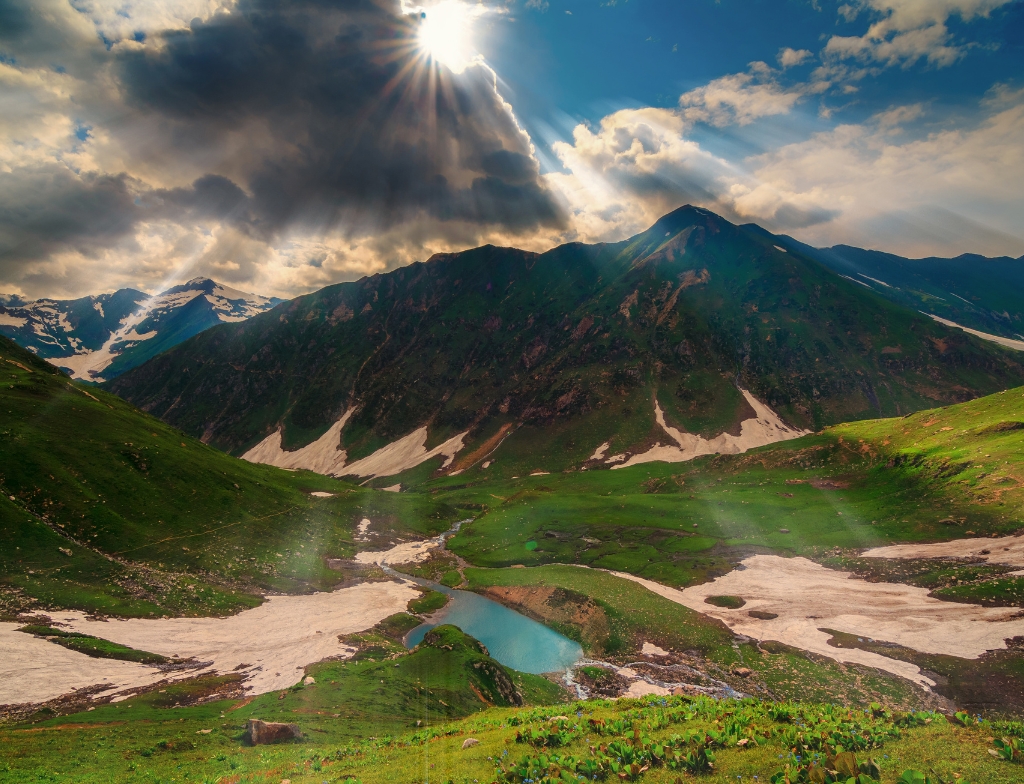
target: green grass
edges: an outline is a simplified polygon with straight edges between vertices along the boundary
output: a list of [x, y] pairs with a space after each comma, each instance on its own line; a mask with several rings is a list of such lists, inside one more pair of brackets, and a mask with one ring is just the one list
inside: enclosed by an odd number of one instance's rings
[[715, 606], [732, 609], [738, 609], [745, 605], [745, 600], [739, 597], [722, 595], [724, 596], [708, 596], [705, 600], [706, 603], [711, 604]]
[[[854, 557], [861, 549], [895, 542], [943, 540], [971, 535], [1005, 535], [1024, 528], [1024, 477], [1018, 471], [1024, 450], [1024, 430], [1006, 424], [1024, 420], [1024, 389], [1016, 389], [963, 404], [919, 413], [904, 418], [851, 423], [737, 456], [708, 457], [681, 464], [647, 464], [628, 469], [575, 471], [518, 479], [490, 478], [481, 470], [428, 483], [423, 489], [453, 505], [479, 504], [483, 512], [449, 541], [450, 549], [477, 567], [574, 563], [626, 572], [678, 587], [704, 582], [726, 572], [747, 553], [768, 551], [823, 560]], [[1020, 603], [1017, 585], [1004, 581], [997, 587], [975, 592], [980, 600]], [[932, 564], [934, 587], [941, 588], [943, 566]]]
[[[289, 472], [234, 459], [186, 435], [101, 390], [76, 383], [7, 340], [0, 338], [0, 362], [6, 382], [0, 388], [0, 615], [14, 615], [37, 607], [81, 609], [102, 615], [136, 616], [225, 614], [259, 604], [265, 591], [297, 593], [328, 589], [364, 572], [336, 560], [355, 554], [354, 528], [363, 516], [372, 519], [376, 536], [435, 535], [466, 514], [430, 496], [379, 492], [306, 472]], [[335, 494], [329, 498], [312, 498], [314, 489]]]
[[[848, 711], [825, 705], [692, 701], [680, 698], [581, 702], [537, 708], [489, 708], [454, 721], [432, 711], [420, 727], [415, 726], [414, 713], [363, 728], [364, 737], [355, 740], [350, 730], [359, 717], [333, 716], [345, 707], [327, 698], [330, 691], [319, 679], [315, 685], [288, 691], [280, 701], [275, 694], [249, 704], [225, 701], [172, 709], [147, 697], [27, 728], [0, 728], [0, 779], [25, 782], [70, 780], [84, 784], [139, 781], [258, 782], [289, 780], [296, 784], [345, 781], [350, 777], [367, 784], [436, 780], [463, 783], [495, 781], [496, 768], [544, 753], [583, 759], [595, 758], [598, 747], [632, 740], [635, 728], [655, 742], [670, 742], [673, 735], [751, 736], [757, 745], [723, 747], [713, 740], [715, 769], [697, 779], [711, 784], [768, 779], [789, 765], [792, 772], [814, 755], [805, 751], [799, 763], [790, 753], [795, 743], [816, 743], [816, 728], [836, 727], [840, 737], [850, 737], [858, 760], [876, 759], [883, 784], [894, 784], [906, 769], [933, 771], [947, 780], [989, 784], [1018, 782], [1021, 768], [988, 755], [992, 736], [1004, 734], [1001, 727], [990, 725], [955, 726], [936, 714], [905, 715]], [[305, 735], [301, 741], [272, 746], [246, 747], [240, 741], [246, 718], [269, 710], [299, 724]], [[546, 731], [559, 727], [566, 744], [547, 750], [516, 741], [517, 734]], [[646, 784], [669, 784], [682, 774], [658, 763], [637, 777]], [[398, 679], [406, 688], [426, 690], [421, 681]], [[463, 751], [463, 742], [471, 736], [480, 743]]]
[[163, 664], [169, 660], [161, 655], [139, 650], [90, 635], [65, 631], [48, 626], [31, 624], [17, 629], [19, 631], [50, 639], [52, 642], [95, 658], [104, 658], [129, 661], [145, 664]]
[[409, 609], [411, 612], [423, 615], [432, 613], [442, 608], [448, 603], [449, 599], [448, 595], [442, 592], [436, 591], [428, 591], [421, 597], [409, 603]]

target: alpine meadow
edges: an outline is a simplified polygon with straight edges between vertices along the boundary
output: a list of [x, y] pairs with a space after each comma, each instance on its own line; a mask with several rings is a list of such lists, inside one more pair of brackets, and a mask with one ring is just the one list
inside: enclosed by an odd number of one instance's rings
[[259, 784], [698, 784], [1009, 784], [1024, 778], [1024, 100], [1024, 5], [1018, 0], [627, 0], [166, 0], [0, 0], [0, 695], [0, 782]]

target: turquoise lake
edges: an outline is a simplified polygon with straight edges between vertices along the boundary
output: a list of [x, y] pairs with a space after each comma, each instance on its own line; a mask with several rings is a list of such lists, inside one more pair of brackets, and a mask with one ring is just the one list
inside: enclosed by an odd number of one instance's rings
[[484, 644], [492, 657], [502, 664], [513, 669], [534, 674], [562, 671], [584, 656], [580, 645], [543, 625], [495, 602], [471, 592], [456, 590], [430, 583], [429, 588], [446, 593], [451, 599], [436, 622], [418, 626], [410, 632], [406, 639], [406, 645], [411, 648], [420, 643], [428, 630], [442, 624], [455, 625]]

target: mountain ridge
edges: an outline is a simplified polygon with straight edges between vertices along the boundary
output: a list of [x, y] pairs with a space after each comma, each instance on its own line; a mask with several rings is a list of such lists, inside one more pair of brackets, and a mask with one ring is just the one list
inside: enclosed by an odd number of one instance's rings
[[111, 293], [64, 300], [45, 298], [27, 302], [19, 298], [0, 298], [0, 333], [81, 380], [102, 381], [113, 377], [207, 328], [222, 323], [242, 320], [269, 309], [284, 301], [239, 291], [203, 277], [197, 277], [154, 295], [128, 288]]
[[772, 238], [786, 248], [806, 254], [838, 273], [867, 287], [891, 301], [997, 337], [1016, 339], [1024, 338], [1024, 270], [1024, 257], [986, 257], [979, 254], [965, 253], [952, 258], [934, 256], [914, 259], [883, 251], [865, 249], [843, 244], [821, 248], [816, 248], [786, 235], [774, 235], [755, 224], [745, 224], [741, 228], [762, 237]]
[[[428, 424], [427, 450], [468, 429], [467, 448], [472, 452], [504, 429], [527, 427], [548, 470], [576, 464], [616, 432], [612, 448], [650, 446], [665, 435], [655, 422], [654, 402], [659, 401], [670, 426], [712, 438], [750, 416], [741, 386], [794, 427], [815, 429], [845, 420], [898, 414], [970, 398], [1024, 381], [1021, 359], [890, 302], [797, 251], [787, 251], [703, 209], [686, 206], [663, 217], [648, 230], [619, 243], [563, 245], [541, 254], [490, 246], [452, 253], [296, 298], [268, 314], [199, 335], [111, 382], [109, 388], [150, 412], [233, 454], [242, 454], [280, 428], [285, 451], [312, 443], [356, 406], [341, 438], [351, 460], [358, 460]], [[572, 446], [541, 448], [564, 436]]]

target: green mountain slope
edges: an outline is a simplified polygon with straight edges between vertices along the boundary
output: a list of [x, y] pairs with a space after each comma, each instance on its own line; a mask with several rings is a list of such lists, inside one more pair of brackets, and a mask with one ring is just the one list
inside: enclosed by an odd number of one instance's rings
[[[372, 517], [383, 537], [396, 530], [425, 535], [448, 529], [457, 512], [435, 501], [364, 489], [306, 472], [294, 473], [237, 460], [207, 446], [101, 390], [79, 384], [5, 338], [0, 338], [0, 573], [0, 614], [11, 614], [37, 606], [80, 608], [106, 615], [215, 614], [257, 604], [265, 591], [301, 592], [328, 588], [346, 579], [346, 573], [329, 568], [326, 560], [354, 554], [353, 531], [361, 518]], [[329, 499], [310, 496], [310, 491], [331, 492]]]
[[[990, 258], [974, 254], [963, 254], [955, 258], [932, 257], [911, 259], [888, 253], [843, 245], [817, 249], [784, 235], [774, 235], [774, 241], [787, 249], [807, 255], [840, 274], [845, 275], [893, 302], [941, 317], [967, 327], [1008, 338], [1019, 339], [1024, 335], [1024, 257], [1015, 259], [1007, 257]], [[753, 223], [742, 227], [758, 236], [773, 236]]]
[[358, 407], [341, 436], [352, 460], [428, 424], [431, 445], [468, 429], [466, 455], [484, 454], [507, 434], [523, 426], [520, 451], [549, 471], [579, 462], [611, 435], [638, 444], [657, 435], [653, 410], [655, 394], [670, 423], [708, 437], [736, 428], [752, 412], [736, 385], [744, 387], [794, 425], [814, 428], [852, 419], [901, 414], [942, 403], [961, 401], [1024, 382], [1022, 358], [890, 303], [798, 252], [788, 252], [704, 210], [686, 207], [664, 217], [649, 230], [625, 242], [606, 245], [566, 245], [541, 254], [490, 246], [434, 258], [393, 272], [326, 288], [248, 321], [204, 333], [113, 381], [109, 388], [166, 421], [229, 452], [240, 454], [282, 425], [284, 448], [296, 448], [325, 432], [349, 407]]

